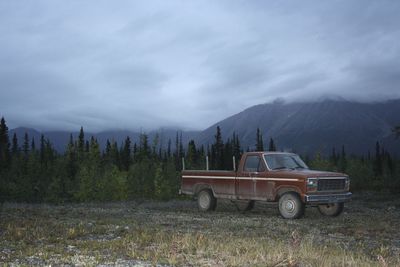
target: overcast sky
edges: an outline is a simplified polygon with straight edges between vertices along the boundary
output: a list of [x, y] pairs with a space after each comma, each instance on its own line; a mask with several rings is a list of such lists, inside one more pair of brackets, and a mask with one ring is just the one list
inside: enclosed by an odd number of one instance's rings
[[203, 129], [220, 120], [253, 105], [270, 102], [277, 98], [282, 98], [289, 102], [311, 100], [337, 96], [357, 101], [378, 101], [400, 97], [400, 1], [365, 1], [211, 1], [111, 1], [1, 0], [0, 5], [0, 116], [5, 116], [9, 127], [26, 126], [44, 130], [58, 129], [77, 130], [82, 124], [87, 130], [98, 131], [109, 129], [153, 129], [161, 127], [180, 127], [184, 129]]

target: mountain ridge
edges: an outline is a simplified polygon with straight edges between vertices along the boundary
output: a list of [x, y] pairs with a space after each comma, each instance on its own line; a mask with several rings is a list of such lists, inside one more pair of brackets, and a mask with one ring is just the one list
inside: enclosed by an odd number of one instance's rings
[[244, 148], [248, 147], [253, 150], [256, 140], [256, 129], [260, 128], [263, 134], [265, 144], [271, 137], [276, 141], [278, 149], [308, 154], [314, 153], [318, 151], [324, 154], [330, 153], [333, 148], [340, 149], [343, 144], [350, 153], [365, 154], [374, 149], [375, 142], [379, 141], [389, 150], [398, 154], [400, 150], [400, 140], [395, 140], [392, 130], [394, 126], [400, 124], [400, 99], [383, 102], [365, 103], [348, 101], [328, 100], [314, 102], [290, 103], [272, 103], [255, 105], [214, 124], [200, 133], [196, 140], [200, 143], [207, 144], [212, 143], [216, 127], [220, 127], [224, 137], [231, 137], [234, 132], [238, 135]]
[[[261, 129], [264, 139], [264, 144], [268, 144], [268, 139], [273, 138], [280, 150], [291, 151], [307, 154], [319, 153], [328, 154], [334, 148], [339, 151], [343, 144], [349, 153], [360, 154], [365, 154], [374, 149], [374, 145], [378, 140], [390, 152], [400, 155], [400, 140], [395, 139], [392, 130], [396, 125], [400, 125], [400, 99], [389, 100], [384, 102], [365, 103], [339, 99], [326, 99], [322, 101], [316, 101], [285, 103], [281, 101], [255, 105], [216, 123], [202, 131], [185, 131], [169, 128], [163, 128], [147, 132], [151, 145], [157, 133], [162, 147], [166, 148], [169, 139], [172, 144], [172, 149], [175, 148], [176, 133], [182, 134], [182, 141], [185, 148], [189, 140], [194, 139], [197, 145], [212, 145], [217, 125], [221, 128], [223, 139], [227, 141], [234, 133], [238, 135], [243, 149], [254, 149], [257, 128]], [[103, 149], [107, 139], [116, 141], [120, 146], [128, 135], [134, 143], [139, 141], [140, 132], [125, 130], [109, 130], [96, 133], [84, 133], [87, 139], [93, 136], [97, 138]], [[70, 137], [71, 132], [66, 131], [48, 131], [43, 133], [53, 144], [58, 151], [63, 152]], [[28, 132], [30, 138], [34, 137], [37, 144], [42, 132], [29, 128], [20, 127], [10, 130], [10, 139], [15, 131], [20, 144], [22, 143], [24, 132]], [[78, 138], [79, 132], [72, 132], [74, 139]]]

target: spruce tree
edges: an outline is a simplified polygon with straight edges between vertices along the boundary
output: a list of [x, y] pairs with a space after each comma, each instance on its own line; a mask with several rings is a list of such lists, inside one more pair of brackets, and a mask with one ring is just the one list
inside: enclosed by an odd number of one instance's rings
[[171, 139], [168, 140], [167, 151], [167, 157], [170, 158], [171, 156]]
[[111, 144], [108, 138], [106, 141], [106, 143], [105, 154], [108, 155], [110, 154], [111, 150]]
[[137, 160], [138, 149], [137, 146], [136, 141], [133, 146], [133, 153], [132, 151], [133, 157], [133, 162], [134, 164]]
[[139, 160], [143, 159], [144, 158], [149, 158], [150, 156], [150, 148], [148, 142], [148, 138], [147, 134], [143, 133], [140, 136], [139, 154]]
[[27, 132], [25, 132], [23, 146], [22, 151], [23, 149], [24, 159], [27, 160], [29, 156], [29, 148], [30, 146], [29, 141], [29, 137]]
[[78, 138], [78, 156], [81, 158], [83, 158], [83, 156], [85, 148], [85, 140], [83, 126], [82, 128], [81, 126], [80, 131]]
[[85, 141], [85, 146], [84, 153], [87, 153], [85, 154], [89, 153], [90, 148], [90, 144], [88, 140]]
[[34, 192], [33, 197], [34, 201], [43, 201], [46, 197], [50, 188], [51, 182], [54, 177], [53, 176], [56, 170], [57, 170], [55, 165], [56, 153], [49, 140], [50, 139], [45, 139], [43, 135], [41, 137], [41, 141], [39, 155], [39, 162], [40, 168], [39, 166], [40, 173], [32, 183], [34, 186]]
[[264, 151], [263, 139], [262, 134], [259, 128], [257, 128], [256, 135], [256, 151]]
[[33, 153], [36, 149], [36, 147], [34, 137], [32, 137], [31, 146], [31, 150]]
[[176, 132], [175, 147], [174, 157], [175, 161], [175, 168], [178, 170], [182, 169], [181, 168], [181, 156], [179, 152], [180, 152], [179, 145], [179, 137], [178, 132]]
[[155, 157], [157, 153], [156, 150], [157, 152], [157, 147], [159, 146], [160, 142], [160, 138], [158, 133], [156, 133], [153, 139], [152, 149], [152, 153]]
[[183, 158], [185, 156], [184, 153], [185, 155], [184, 151], [182, 137], [182, 132], [180, 133], [179, 144], [179, 152], [180, 158]]
[[121, 157], [120, 152], [118, 147], [118, 143], [116, 141], [112, 140], [111, 145], [110, 153], [109, 157], [110, 163], [116, 166], [120, 169], [121, 169], [120, 162], [121, 164]]
[[269, 147], [268, 151], [276, 151], [276, 149], [277, 151], [276, 146], [273, 139], [271, 137], [269, 143]]
[[228, 170], [232, 170], [233, 168], [233, 141], [231, 141], [228, 137], [228, 139], [224, 145], [224, 149], [223, 153], [224, 157], [223, 169]]
[[332, 148], [332, 153], [330, 159], [333, 165], [336, 166], [337, 166], [338, 162], [338, 156], [337, 156], [335, 147]]
[[5, 121], [4, 117], [2, 117], [0, 123], [0, 173], [2, 169], [5, 169], [10, 167], [10, 161], [11, 157], [10, 156], [10, 145], [8, 132], [8, 128]]
[[111, 143], [109, 139], [107, 139], [106, 142], [105, 149], [102, 154], [103, 161], [105, 165], [112, 164], [111, 153]]
[[212, 159], [213, 167], [216, 169], [224, 169], [224, 143], [222, 139], [222, 137], [221, 130], [219, 126], [217, 126], [217, 131], [215, 137], [215, 142], [212, 146], [211, 148], [212, 152]]
[[78, 163], [76, 146], [75, 145], [72, 134], [71, 133], [69, 142], [65, 153], [66, 177], [65, 176], [66, 180], [65, 182], [66, 186], [65, 194], [66, 192], [66, 198], [71, 199], [74, 194], [78, 191], [79, 186], [79, 182], [76, 177], [77, 171], [78, 173], [78, 168], [79, 164]]
[[14, 157], [18, 156], [19, 152], [19, 148], [18, 141], [16, 133], [13, 134], [12, 145], [12, 149], [11, 149], [13, 157], [16, 158]]
[[346, 171], [347, 167], [347, 159], [344, 145], [342, 145], [342, 149], [341, 154], [339, 160], [339, 171], [344, 172]]
[[175, 146], [174, 160], [175, 158], [175, 165], [177, 170], [181, 170], [183, 166], [182, 165], [182, 158], [185, 157], [185, 154], [183, 146], [182, 136], [182, 132], [179, 133], [179, 135], [177, 131], [176, 135]]
[[201, 145], [200, 149], [198, 149], [197, 154], [198, 165], [196, 166], [200, 169], [205, 169], [206, 167], [206, 154], [207, 154], [205, 149], [204, 146], [205, 145]]
[[131, 141], [129, 137], [130, 136], [127, 136], [124, 143], [123, 149], [121, 155], [121, 161], [122, 169], [126, 171], [128, 171], [132, 161], [131, 158]]
[[378, 176], [382, 175], [383, 171], [382, 156], [380, 148], [380, 144], [377, 140], [375, 148], [375, 154], [374, 169], [375, 175]]
[[45, 162], [45, 139], [43, 134], [42, 133], [40, 140], [40, 152], [39, 150], [40, 156], [40, 162], [41, 166], [43, 166]]
[[187, 163], [186, 161], [187, 166], [185, 166], [189, 169], [192, 168], [196, 168], [197, 166], [197, 152], [195, 142], [194, 140], [190, 140], [188, 144], [187, 153]]

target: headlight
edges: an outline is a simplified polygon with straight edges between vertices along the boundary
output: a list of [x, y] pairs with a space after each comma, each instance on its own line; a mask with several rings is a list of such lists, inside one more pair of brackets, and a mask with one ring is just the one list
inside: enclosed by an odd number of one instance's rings
[[307, 186], [307, 191], [317, 191], [318, 183], [318, 178], [307, 178], [306, 182]]
[[345, 180], [345, 190], [349, 191], [350, 189], [350, 179], [348, 176]]

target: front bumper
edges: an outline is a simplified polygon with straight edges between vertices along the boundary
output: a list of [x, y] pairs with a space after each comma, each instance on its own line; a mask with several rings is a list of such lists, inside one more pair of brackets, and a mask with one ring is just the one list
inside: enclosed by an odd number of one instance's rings
[[347, 202], [351, 200], [352, 193], [351, 192], [348, 192], [344, 193], [339, 193], [323, 195], [305, 195], [305, 200], [306, 204], [325, 204], [332, 203]]

